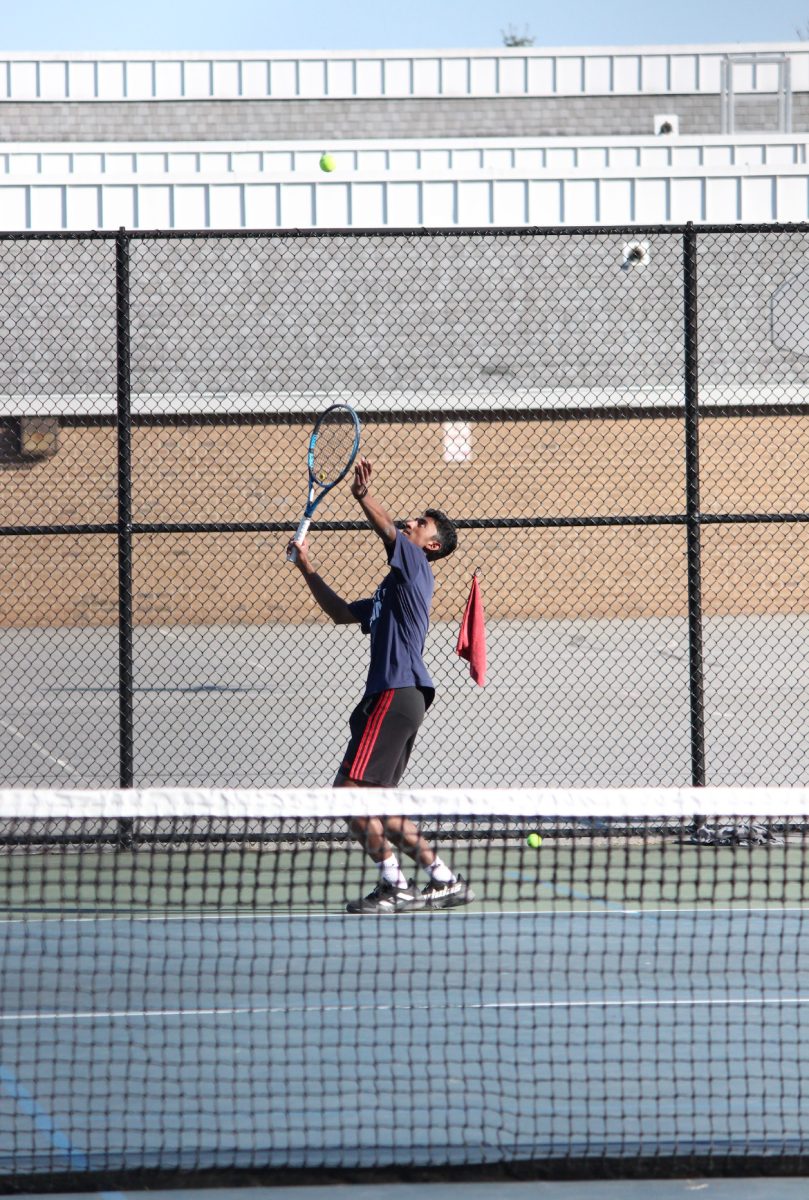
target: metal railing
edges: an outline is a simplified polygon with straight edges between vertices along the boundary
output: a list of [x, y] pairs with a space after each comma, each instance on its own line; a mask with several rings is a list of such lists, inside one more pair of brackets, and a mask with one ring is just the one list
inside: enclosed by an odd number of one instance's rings
[[[601, 48], [497, 48], [485, 50], [209, 54], [138, 53], [122, 54], [67, 53], [9, 54], [0, 59], [0, 98], [16, 101], [121, 101], [294, 98], [379, 98], [545, 95], [549, 96], [722, 93], [723, 64], [728, 56], [748, 55], [736, 76], [735, 91], [773, 93], [780, 89], [772, 45], [757, 44], [726, 46], [720, 45]], [[779, 53], [790, 57], [794, 70], [793, 87], [805, 91], [809, 77], [809, 54], [804, 43], [785, 43]]]

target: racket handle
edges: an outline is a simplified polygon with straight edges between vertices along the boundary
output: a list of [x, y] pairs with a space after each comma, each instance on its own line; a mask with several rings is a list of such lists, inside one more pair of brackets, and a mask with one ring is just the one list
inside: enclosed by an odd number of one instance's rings
[[[299, 525], [293, 540], [296, 544], [303, 541], [309, 529], [311, 521], [310, 517], [303, 517]], [[297, 548], [294, 544], [287, 553], [287, 561], [294, 563], [297, 561], [298, 553]]]

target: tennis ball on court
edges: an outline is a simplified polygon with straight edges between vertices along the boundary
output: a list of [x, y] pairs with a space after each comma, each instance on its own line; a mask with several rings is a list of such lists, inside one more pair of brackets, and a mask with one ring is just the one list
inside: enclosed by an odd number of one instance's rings
[[530, 848], [535, 849], [540, 847], [542, 843], [542, 836], [536, 833], [530, 833], [527, 838], [527, 843]]
[[319, 161], [320, 169], [328, 173], [333, 172], [336, 166], [336, 162], [333, 156], [328, 153], [323, 153]]

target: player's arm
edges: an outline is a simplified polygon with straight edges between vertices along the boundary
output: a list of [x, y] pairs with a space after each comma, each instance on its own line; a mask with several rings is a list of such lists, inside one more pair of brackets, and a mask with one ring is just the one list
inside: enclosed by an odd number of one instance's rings
[[381, 537], [387, 548], [393, 547], [396, 539], [397, 529], [392, 518], [377, 500], [370, 494], [369, 487], [372, 470], [370, 461], [362, 455], [355, 464], [353, 481], [351, 487], [352, 494], [359, 502], [373, 530]]
[[306, 540], [297, 545], [297, 556], [295, 564], [304, 578], [317, 604], [335, 624], [359, 624], [359, 619], [352, 612], [347, 602], [337, 595], [325, 582], [315, 570], [308, 556], [308, 544]]

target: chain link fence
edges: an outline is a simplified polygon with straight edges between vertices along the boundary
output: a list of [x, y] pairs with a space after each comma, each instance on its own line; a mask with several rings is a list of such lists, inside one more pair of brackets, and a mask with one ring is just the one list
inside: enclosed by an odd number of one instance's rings
[[[332, 402], [347, 401], [359, 410], [376, 493], [397, 518], [439, 506], [458, 521], [459, 550], [436, 567], [436, 598], [425, 657], [438, 689], [405, 781], [411, 786], [805, 785], [809, 632], [809, 228], [688, 227], [581, 230], [25, 235], [0, 235], [0, 744], [3, 786], [304, 786], [330, 783], [348, 738], [347, 715], [362, 692], [369, 648], [358, 628], [329, 625], [284, 554], [305, 500], [305, 448], [314, 415]], [[321, 575], [347, 600], [369, 595], [387, 568], [381, 544], [365, 526], [345, 484], [321, 508], [309, 540]], [[478, 568], [487, 618], [490, 682], [478, 690], [453, 650], [471, 575]]]

